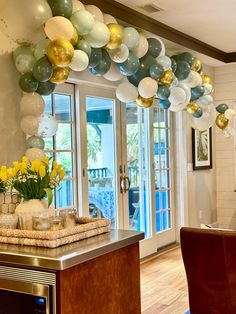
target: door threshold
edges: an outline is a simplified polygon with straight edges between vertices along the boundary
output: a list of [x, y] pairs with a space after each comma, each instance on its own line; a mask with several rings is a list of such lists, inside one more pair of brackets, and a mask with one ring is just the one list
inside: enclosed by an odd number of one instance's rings
[[161, 255], [162, 255], [168, 252], [180, 247], [180, 243], [176, 242], [175, 242], [173, 243], [172, 243], [157, 249], [157, 252], [154, 253], [145, 257], [140, 259], [140, 264], [143, 264], [152, 260], [155, 259]]

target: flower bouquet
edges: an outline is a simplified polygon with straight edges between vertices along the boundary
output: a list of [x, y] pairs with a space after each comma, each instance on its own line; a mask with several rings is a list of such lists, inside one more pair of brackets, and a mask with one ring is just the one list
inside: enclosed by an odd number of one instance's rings
[[[0, 167], [0, 179], [5, 187], [8, 187], [10, 190], [15, 189], [19, 194], [23, 201], [17, 207], [15, 212], [19, 215], [19, 219], [24, 216], [28, 216], [28, 224], [22, 223], [26, 226], [20, 227], [23, 229], [32, 229], [32, 215], [44, 211], [49, 211], [49, 208], [52, 202], [53, 196], [52, 190], [58, 186], [64, 177], [65, 173], [61, 165], [54, 161], [50, 165], [50, 159], [46, 156], [44, 160], [36, 159], [31, 162], [28, 157], [24, 156], [20, 162], [14, 162], [12, 167], [8, 168], [5, 166]], [[44, 201], [45, 197], [47, 197], [47, 203]]]

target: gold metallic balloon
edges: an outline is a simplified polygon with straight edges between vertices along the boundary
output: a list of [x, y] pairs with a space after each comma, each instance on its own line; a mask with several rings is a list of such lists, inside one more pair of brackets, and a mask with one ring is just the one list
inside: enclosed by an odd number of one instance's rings
[[53, 70], [53, 74], [50, 80], [50, 82], [56, 83], [57, 84], [64, 83], [68, 78], [70, 72], [70, 68], [68, 67], [54, 67]]
[[73, 46], [75, 46], [77, 44], [78, 40], [78, 34], [76, 29], [75, 28], [74, 26], [74, 31], [72, 39], [70, 41]]
[[154, 97], [148, 98], [143, 98], [143, 97], [139, 95], [136, 100], [137, 104], [141, 107], [144, 108], [148, 108], [152, 106], [154, 99]]
[[191, 114], [195, 114], [197, 113], [199, 109], [199, 105], [195, 102], [190, 102], [186, 107], [187, 112]]
[[175, 77], [174, 74], [171, 69], [167, 70], [166, 70], [160, 78], [158, 82], [161, 84], [163, 84], [170, 85], [173, 81]]
[[202, 65], [200, 60], [198, 58], [194, 58], [194, 62], [192, 68], [193, 71], [198, 72], [200, 69]]
[[201, 76], [202, 78], [202, 84], [206, 83], [207, 84], [213, 85], [213, 81], [211, 77], [210, 76], [203, 73]]
[[218, 127], [223, 130], [224, 129], [226, 128], [229, 122], [229, 120], [225, 117], [224, 113], [221, 113], [217, 115], [216, 120], [215, 122]]
[[63, 67], [69, 65], [69, 63], [71, 63], [73, 57], [74, 51], [74, 49], [72, 45], [68, 40], [62, 39], [58, 39], [53, 41], [48, 45], [47, 53], [48, 57], [52, 64]]
[[109, 49], [114, 49], [121, 45], [124, 35], [123, 27], [121, 25], [113, 23], [111, 23], [107, 25], [107, 26], [110, 32], [110, 38], [108, 44], [105, 46]]

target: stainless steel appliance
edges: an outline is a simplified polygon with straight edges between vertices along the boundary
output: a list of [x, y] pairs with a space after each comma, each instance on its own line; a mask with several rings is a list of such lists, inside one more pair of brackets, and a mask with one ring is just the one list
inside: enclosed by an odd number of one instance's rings
[[0, 314], [56, 314], [56, 275], [53, 273], [26, 269], [3, 266], [0, 266]]

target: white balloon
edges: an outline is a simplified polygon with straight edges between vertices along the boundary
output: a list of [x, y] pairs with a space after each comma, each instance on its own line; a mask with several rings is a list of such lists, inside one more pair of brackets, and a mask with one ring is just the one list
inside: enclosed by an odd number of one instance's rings
[[50, 40], [55, 40], [59, 38], [62, 38], [70, 41], [73, 37], [74, 32], [74, 28], [71, 22], [67, 18], [60, 16], [55, 16], [51, 18], [46, 22], [44, 30], [45, 30], [45, 33]]
[[74, 50], [74, 53], [72, 61], [69, 65], [70, 68], [75, 71], [81, 71], [85, 70], [88, 67], [89, 61], [88, 55], [83, 51], [81, 50]]
[[230, 108], [228, 109], [224, 112], [225, 117], [230, 120], [231, 119], [235, 117], [236, 113], [236, 111], [234, 109]]
[[34, 51], [34, 55], [36, 59], [37, 60], [41, 58], [45, 55], [47, 54], [47, 48], [50, 42], [50, 40], [46, 38], [38, 42], [36, 46]]
[[217, 113], [215, 108], [213, 104], [212, 103], [209, 107], [208, 105], [209, 110], [205, 111], [203, 111], [203, 115], [199, 118], [195, 118], [192, 116], [190, 116], [190, 122], [192, 127], [201, 131], [202, 131], [206, 130], [214, 125]]
[[148, 42], [146, 38], [143, 34], [140, 34], [138, 45], [132, 49], [133, 52], [138, 58], [142, 58], [147, 52], [149, 47]]
[[79, 1], [77, 0], [73, 0], [73, 13], [76, 11], [80, 10], [84, 10], [85, 8], [83, 4]]
[[37, 136], [44, 138], [46, 138], [54, 136], [56, 134], [58, 126], [56, 119], [51, 115], [47, 114], [43, 114], [40, 118], [39, 121], [39, 125], [38, 129]]
[[161, 67], [163, 67], [165, 71], [171, 68], [171, 59], [169, 57], [165, 56], [158, 56], [156, 59], [158, 63], [159, 64], [163, 66]]
[[119, 85], [116, 90], [116, 96], [121, 102], [128, 103], [133, 102], [137, 99], [138, 95], [138, 91], [136, 87], [130, 83], [128, 82], [124, 82]]
[[42, 150], [38, 148], [30, 148], [28, 149], [27, 149], [25, 154], [29, 159], [31, 162], [36, 159], [38, 159], [42, 161], [44, 160], [46, 156], [43, 150]]
[[172, 104], [176, 105], [184, 103], [186, 100], [186, 94], [183, 88], [179, 87], [174, 87], [170, 89], [170, 94], [169, 98], [168, 98], [171, 103]]
[[45, 103], [43, 97], [37, 93], [33, 92], [32, 93], [28, 93], [24, 94], [21, 100], [20, 105], [20, 110], [22, 115], [32, 115], [38, 117], [43, 113], [45, 107]]
[[22, 118], [20, 122], [20, 126], [23, 132], [29, 135], [35, 135], [37, 133], [39, 126], [39, 118], [31, 115], [27, 115]]
[[129, 50], [127, 46], [125, 44], [121, 44], [118, 48], [110, 50], [107, 50], [112, 61], [114, 61], [116, 63], [121, 63], [125, 62], [128, 58], [129, 54]]
[[90, 33], [84, 36], [84, 39], [89, 42], [90, 46], [94, 48], [100, 48], [104, 46], [108, 43], [110, 36], [110, 32], [108, 28], [105, 23], [99, 22], [95, 22], [93, 27]]
[[181, 83], [178, 83], [177, 87], [179, 87], [183, 89], [186, 95], [186, 98], [184, 102], [183, 101], [183, 105], [187, 105], [190, 101], [191, 97], [191, 92], [190, 88], [186, 85], [182, 83], [182, 80]]
[[86, 4], [85, 9], [88, 11], [92, 14], [96, 22], [97, 21], [102, 22], [103, 24], [104, 20], [103, 14], [102, 12], [97, 6], [93, 5], [87, 5]]
[[95, 22], [94, 18], [92, 14], [86, 10], [80, 10], [75, 12], [74, 12], [70, 18], [70, 20], [71, 22], [78, 32], [80, 36], [86, 35], [87, 34], [91, 31], [93, 27]]
[[228, 138], [235, 136], [235, 131], [233, 127], [227, 126], [226, 128], [222, 130], [225, 137]]
[[111, 15], [103, 13], [105, 14], [103, 14], [104, 22], [105, 24], [109, 24], [112, 23], [118, 24], [116, 19]]
[[110, 81], [118, 81], [122, 79], [123, 79], [123, 75], [119, 72], [114, 62], [113, 63], [112, 61], [111, 66], [109, 70], [106, 74], [103, 75], [104, 78]]
[[213, 86], [211, 84], [205, 83], [203, 84], [204, 90], [204, 95], [208, 95], [209, 94], [213, 91]]
[[201, 104], [199, 105], [207, 106], [211, 104], [212, 102], [213, 104], [213, 97], [210, 95], [205, 95], [201, 96], [201, 97], [197, 99], [197, 103]]
[[146, 77], [140, 81], [138, 87], [138, 91], [141, 97], [145, 98], [149, 98], [153, 97], [156, 93], [158, 89], [158, 85], [157, 81], [153, 79], [150, 77]]
[[202, 84], [202, 78], [200, 74], [195, 71], [190, 71], [190, 72], [187, 78], [186, 79], [181, 81], [182, 82], [188, 86], [188, 87], [193, 88]]
[[131, 50], [138, 45], [140, 36], [138, 32], [135, 28], [131, 27], [126, 27], [125, 29], [124, 27], [124, 32], [123, 43]]

